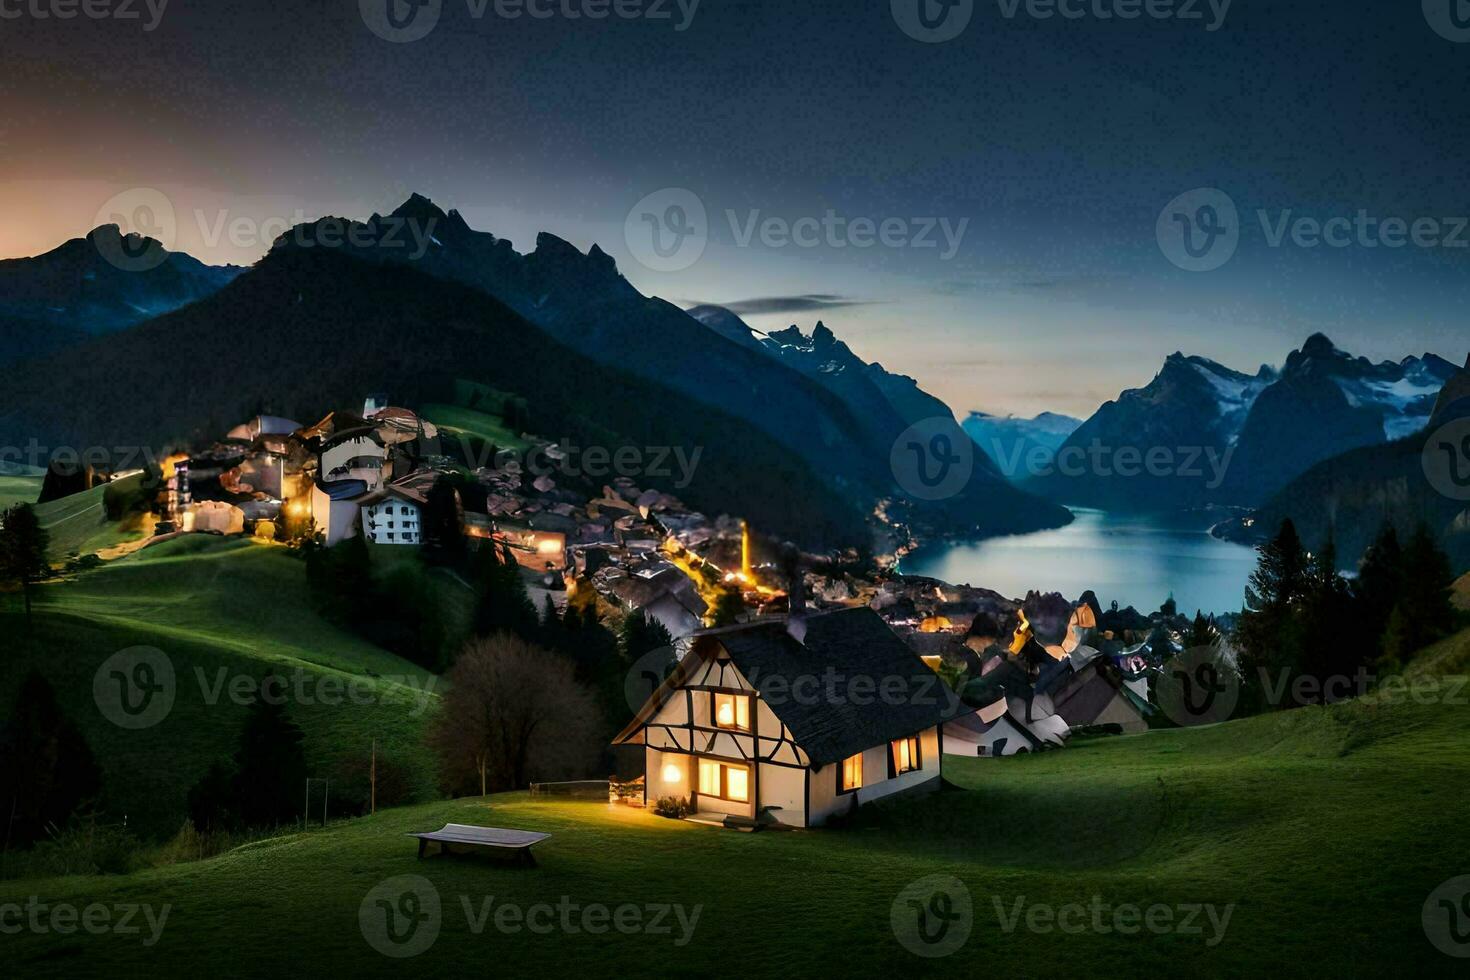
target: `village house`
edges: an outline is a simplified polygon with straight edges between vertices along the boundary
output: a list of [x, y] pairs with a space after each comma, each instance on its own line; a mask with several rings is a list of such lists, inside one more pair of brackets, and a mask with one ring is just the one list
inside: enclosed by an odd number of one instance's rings
[[362, 531], [369, 542], [384, 545], [417, 545], [422, 543], [423, 535], [422, 513], [426, 501], [424, 496], [406, 482], [399, 482], [367, 494], [356, 501], [359, 507]]
[[816, 827], [861, 805], [895, 795], [933, 790], [940, 786], [941, 728], [948, 702], [942, 684], [871, 609], [857, 608], [705, 631], [695, 635], [689, 651], [613, 744], [644, 746], [646, 805], [668, 796], [688, 799], [697, 819], [736, 825], [770, 821], [793, 827]]

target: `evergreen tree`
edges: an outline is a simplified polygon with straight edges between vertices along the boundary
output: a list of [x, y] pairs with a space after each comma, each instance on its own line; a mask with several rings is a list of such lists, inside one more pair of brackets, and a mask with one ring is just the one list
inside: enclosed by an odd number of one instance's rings
[[289, 822], [301, 811], [306, 772], [302, 730], [288, 717], [284, 693], [286, 689], [282, 679], [272, 674], [262, 681], [248, 710], [235, 757], [233, 784], [237, 810], [241, 821], [246, 827], [264, 827]]
[[1186, 637], [1185, 648], [1189, 649], [1214, 645], [1218, 640], [1218, 633], [1215, 627], [1213, 616], [1206, 618], [1201, 611], [1197, 610], [1190, 630]]
[[1384, 522], [1377, 537], [1364, 554], [1353, 589], [1366, 642], [1370, 649], [1375, 649], [1388, 626], [1389, 620], [1403, 590], [1403, 553], [1395, 528], [1391, 523]]
[[1313, 678], [1319, 683], [1314, 689], [1325, 692], [1326, 683], [1332, 678], [1351, 676], [1366, 660], [1361, 640], [1360, 614], [1348, 584], [1337, 570], [1335, 541], [1331, 535], [1320, 550], [1309, 557], [1305, 589], [1298, 617], [1301, 623], [1302, 646], [1298, 672]]
[[1288, 681], [1296, 675], [1302, 664], [1303, 626], [1296, 614], [1306, 594], [1309, 575], [1309, 559], [1292, 522], [1285, 520], [1274, 537], [1258, 547], [1258, 563], [1245, 593], [1246, 607], [1241, 613], [1235, 633], [1241, 679], [1241, 708], [1246, 713], [1262, 710], [1268, 706], [1267, 684]]
[[28, 504], [18, 504], [8, 510], [0, 513], [0, 581], [18, 585], [23, 592], [26, 616], [29, 623], [32, 613], [32, 586], [49, 575], [50, 568], [47, 556], [48, 534], [41, 526], [33, 508]]
[[460, 495], [452, 478], [444, 474], [437, 479], [427, 495], [423, 513], [424, 560], [437, 565], [457, 566], [463, 563], [467, 550], [463, 529], [463, 515]]
[[673, 639], [661, 622], [641, 611], [634, 611], [625, 616], [619, 629], [618, 644], [619, 651], [625, 663], [631, 664], [646, 653], [663, 648], [673, 648]]
[[728, 589], [721, 592], [713, 610], [711, 619], [713, 627], [721, 627], [737, 624], [745, 611], [744, 599], [738, 590]]
[[1177, 603], [1172, 593], [1161, 606], [1160, 611], [1165, 617], [1173, 618], [1177, 613]]
[[101, 790], [101, 772], [82, 734], [61, 709], [52, 686], [38, 673], [32, 670], [21, 684], [14, 705], [0, 733], [0, 819], [0, 839], [8, 839], [13, 844], [26, 844], [42, 838], [50, 828], [61, 827], [84, 804], [96, 798]]
[[500, 632], [510, 632], [530, 642], [535, 642], [540, 631], [540, 621], [520, 574], [520, 568], [508, 548], [497, 549], [493, 542], [486, 542], [480, 549], [477, 564], [477, 574], [480, 596], [475, 617], [475, 634], [488, 637]]
[[1455, 615], [1450, 595], [1454, 579], [1448, 558], [1439, 548], [1425, 525], [1420, 524], [1402, 553], [1398, 596], [1384, 629], [1381, 667], [1386, 670], [1399, 670], [1420, 650], [1450, 634], [1454, 629]]

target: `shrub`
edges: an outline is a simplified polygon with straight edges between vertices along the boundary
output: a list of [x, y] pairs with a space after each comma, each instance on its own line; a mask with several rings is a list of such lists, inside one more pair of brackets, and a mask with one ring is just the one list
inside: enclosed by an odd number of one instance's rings
[[672, 819], [682, 819], [693, 811], [688, 798], [673, 796], [666, 796], [657, 800], [654, 807], [655, 814]]

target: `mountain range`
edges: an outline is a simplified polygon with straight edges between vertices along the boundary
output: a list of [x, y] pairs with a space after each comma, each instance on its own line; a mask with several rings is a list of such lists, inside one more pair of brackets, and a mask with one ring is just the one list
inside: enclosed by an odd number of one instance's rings
[[1013, 480], [1023, 479], [1033, 470], [1038, 470], [1050, 464], [1060, 446], [1083, 424], [1082, 420], [1052, 412], [1044, 412], [1030, 419], [1008, 416], [1003, 417], [976, 411], [970, 413], [962, 424], [963, 428], [980, 447], [994, 460], [1004, 475]]
[[1057, 448], [1056, 464], [1021, 484], [1065, 503], [1111, 509], [1145, 511], [1186, 510], [1208, 505], [1256, 506], [1317, 463], [1359, 447], [1382, 444], [1419, 431], [1428, 423], [1436, 395], [1457, 368], [1433, 353], [1377, 363], [1339, 351], [1325, 335], [1315, 334], [1289, 355], [1280, 371], [1264, 365], [1254, 375], [1238, 372], [1205, 358], [1174, 353], [1147, 387], [1126, 391], [1100, 408]]
[[[865, 516], [881, 508], [925, 533], [1012, 533], [1064, 524], [1070, 517], [1063, 507], [1017, 490], [985, 464], [965, 492], [938, 502], [903, 502], [888, 460], [894, 441], [915, 413], [952, 415], [910, 380], [863, 363], [823, 328], [820, 350], [773, 351], [729, 339], [670, 303], [638, 293], [597, 245], [584, 253], [554, 235], [541, 234], [533, 251], [519, 254], [507, 240], [469, 228], [459, 215], [415, 194], [398, 210], [362, 223], [328, 217], [292, 229], [250, 270], [214, 269], [174, 252], [155, 268], [122, 282], [101, 266], [68, 276], [55, 271], [94, 265], [110, 231], [106, 227], [44, 256], [8, 262], [7, 310], [72, 312], [79, 323], [64, 350], [28, 347], [26, 380], [12, 384], [0, 420], [0, 440], [38, 438], [45, 445], [161, 445], [213, 437], [258, 410], [299, 417], [355, 403], [365, 391], [387, 390], [405, 402], [438, 399], [455, 376], [484, 381], [544, 406], [538, 430], [549, 436], [704, 447], [704, 472], [721, 475], [682, 494], [706, 510], [736, 512], [802, 541], [861, 543]], [[831, 354], [843, 363], [842, 372], [811, 371], [811, 360]], [[430, 308], [447, 318], [437, 332], [424, 322]], [[85, 304], [72, 298], [77, 278], [84, 284]], [[358, 300], [364, 291], [379, 299], [370, 310]], [[127, 321], [168, 309], [139, 325]], [[133, 248], [162, 247], [144, 239]]]
[[[40, 256], [0, 261], [0, 365], [63, 350], [96, 335], [127, 328], [215, 293], [244, 270], [235, 266], [207, 266], [185, 253], [168, 251], [159, 242], [134, 235], [124, 236], [116, 225], [102, 225], [82, 238], [73, 239]], [[144, 268], [131, 268], [125, 260], [126, 256], [145, 256]]]
[[[1225, 522], [1216, 528], [1217, 535], [1251, 545], [1274, 533], [1284, 519], [1291, 519], [1309, 548], [1320, 549], [1331, 536], [1342, 564], [1352, 568], [1385, 522], [1394, 525], [1403, 539], [1421, 522], [1428, 527], [1448, 553], [1456, 570], [1470, 567], [1470, 453], [1470, 363], [1470, 359], [1442, 386], [1425, 427], [1395, 440], [1355, 448], [1319, 462], [1288, 482], [1248, 516]], [[1450, 483], [1438, 486], [1428, 475], [1437, 463], [1447, 463], [1439, 477]]]

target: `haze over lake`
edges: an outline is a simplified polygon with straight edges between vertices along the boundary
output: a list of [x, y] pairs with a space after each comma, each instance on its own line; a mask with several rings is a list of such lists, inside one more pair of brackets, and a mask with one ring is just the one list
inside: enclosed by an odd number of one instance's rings
[[1213, 538], [1204, 524], [1154, 515], [1124, 514], [1073, 508], [1076, 520], [1066, 528], [980, 541], [942, 542], [924, 547], [904, 558], [899, 569], [905, 574], [932, 577], [948, 582], [992, 589], [1008, 597], [1021, 598], [1028, 590], [1055, 591], [1073, 600], [1091, 588], [1105, 607], [1115, 599], [1121, 608], [1131, 605], [1143, 612], [1156, 610], [1172, 592], [1181, 612], [1237, 612], [1242, 606], [1244, 589], [1256, 563], [1254, 549]]

